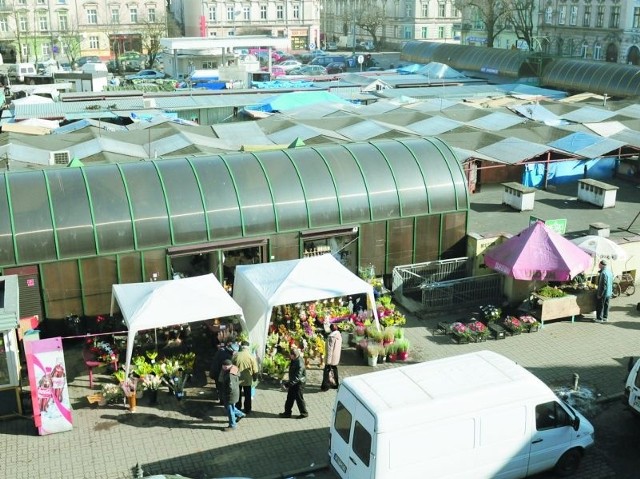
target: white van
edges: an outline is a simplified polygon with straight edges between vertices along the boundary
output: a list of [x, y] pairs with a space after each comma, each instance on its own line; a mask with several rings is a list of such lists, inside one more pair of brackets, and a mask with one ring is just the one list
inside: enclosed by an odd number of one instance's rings
[[626, 402], [630, 409], [635, 413], [640, 414], [640, 360], [637, 360], [632, 366], [626, 381], [624, 395], [625, 393]]
[[569, 475], [575, 472], [585, 449], [594, 444], [594, 429], [588, 420], [561, 400], [538, 378], [511, 360], [489, 350], [346, 378], [342, 381], [336, 399], [330, 431], [330, 461], [332, 467], [342, 479], [413, 479], [524, 478], [554, 467], [560, 475]]
[[29, 63], [17, 63], [9, 66], [7, 73], [10, 80], [21, 83], [24, 82], [24, 75], [37, 75], [36, 69], [34, 65]]

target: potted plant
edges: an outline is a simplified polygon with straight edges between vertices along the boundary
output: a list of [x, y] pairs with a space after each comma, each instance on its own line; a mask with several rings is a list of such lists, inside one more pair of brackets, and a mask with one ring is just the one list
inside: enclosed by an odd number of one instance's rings
[[379, 343], [375, 343], [368, 344], [366, 349], [367, 361], [369, 366], [377, 366], [378, 358], [382, 350], [384, 355], [384, 349]]
[[503, 327], [513, 335], [517, 335], [522, 332], [523, 328], [522, 324], [519, 319], [513, 316], [507, 316], [503, 322]]
[[383, 340], [383, 333], [374, 326], [369, 326], [366, 330], [366, 337], [371, 341], [377, 343], [381, 343]]
[[396, 328], [389, 326], [383, 329], [382, 333], [383, 345], [386, 346], [394, 342], [395, 338], [395, 330]]
[[468, 344], [471, 340], [471, 333], [468, 328], [464, 323], [460, 322], [454, 322], [451, 326], [451, 333], [454, 340], [456, 342], [459, 344]]
[[468, 331], [470, 332], [471, 338], [474, 342], [481, 342], [486, 341], [487, 337], [488, 337], [489, 331], [486, 325], [480, 321], [475, 320], [469, 323], [467, 326]]
[[389, 344], [385, 347], [385, 351], [389, 362], [396, 362], [398, 358], [398, 353], [397, 344], [394, 342]]
[[410, 345], [409, 339], [403, 338], [401, 339], [397, 339], [394, 343], [397, 349], [397, 354], [398, 360], [402, 361], [406, 361], [408, 357], [408, 352]]
[[523, 330], [529, 333], [533, 332], [537, 332], [539, 329], [539, 323], [536, 318], [530, 315], [523, 315], [518, 318], [523, 328]]
[[497, 321], [501, 318], [502, 312], [501, 308], [495, 306], [495, 305], [490, 304], [480, 307], [482, 319], [482, 321], [486, 324]]
[[100, 401], [100, 405], [113, 404], [121, 400], [124, 396], [123, 391], [119, 384], [107, 383], [102, 385], [101, 390], [102, 395], [103, 399]]

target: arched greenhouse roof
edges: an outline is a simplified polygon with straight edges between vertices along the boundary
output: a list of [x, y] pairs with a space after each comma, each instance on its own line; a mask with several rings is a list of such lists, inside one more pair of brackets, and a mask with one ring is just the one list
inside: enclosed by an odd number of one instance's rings
[[439, 62], [461, 71], [480, 72], [505, 77], [518, 78], [522, 77], [537, 76], [528, 60], [530, 53], [519, 50], [511, 50], [465, 45], [461, 45], [433, 42], [412, 41], [406, 44], [403, 48], [401, 55], [403, 61], [426, 64], [432, 62]]
[[615, 97], [640, 96], [640, 68], [633, 65], [624, 65], [615, 63], [601, 62], [573, 59], [558, 59], [550, 63], [544, 70], [542, 78], [542, 85], [548, 87], [553, 87], [568, 91], [590, 92], [596, 94], [605, 94]]
[[184, 245], [277, 233], [468, 210], [468, 194], [462, 168], [450, 147], [439, 139], [412, 138], [259, 152], [250, 152], [83, 167], [70, 167], [32, 171], [0, 173], [0, 265], [4, 266]]

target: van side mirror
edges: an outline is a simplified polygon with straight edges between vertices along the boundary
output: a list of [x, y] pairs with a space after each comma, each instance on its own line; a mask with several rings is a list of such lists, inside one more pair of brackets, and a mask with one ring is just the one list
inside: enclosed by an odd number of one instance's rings
[[580, 426], [580, 418], [577, 416], [573, 419], [572, 426], [575, 431], [579, 431], [578, 430]]

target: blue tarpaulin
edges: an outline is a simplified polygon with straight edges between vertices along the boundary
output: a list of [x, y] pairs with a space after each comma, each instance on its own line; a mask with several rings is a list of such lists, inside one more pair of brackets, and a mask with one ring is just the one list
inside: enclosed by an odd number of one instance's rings
[[348, 101], [330, 93], [323, 91], [305, 91], [301, 92], [293, 92], [275, 96], [265, 99], [261, 104], [247, 106], [246, 110], [269, 112], [290, 110], [304, 106], [319, 103], [339, 103], [348, 104]]

